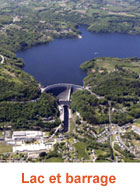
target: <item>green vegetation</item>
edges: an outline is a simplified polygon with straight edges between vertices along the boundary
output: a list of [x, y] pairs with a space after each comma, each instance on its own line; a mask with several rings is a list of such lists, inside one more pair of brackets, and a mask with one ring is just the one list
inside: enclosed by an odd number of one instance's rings
[[96, 162], [110, 162], [112, 159], [111, 151], [109, 141], [103, 143], [99, 143], [95, 140], [90, 141], [92, 140], [91, 139], [88, 141], [89, 143], [87, 148], [89, 152], [90, 151], [93, 149], [95, 150]]
[[91, 25], [88, 29], [90, 31], [98, 33], [100, 32], [105, 33], [111, 33], [115, 32], [124, 33], [129, 33], [134, 32], [132, 33], [137, 33], [137, 31], [133, 27], [133, 23], [129, 23], [127, 18], [124, 22], [122, 18], [122, 23], [119, 19], [121, 19], [121, 18], [117, 19], [113, 19], [115, 20], [111, 21], [112, 18], [109, 18], [109, 17], [104, 19], [102, 18], [100, 19]]
[[5, 24], [10, 24], [12, 21], [12, 17], [11, 17], [7, 15], [0, 15], [0, 25]]
[[80, 142], [78, 142], [74, 144], [74, 148], [75, 147], [78, 154], [78, 157], [81, 161], [81, 158], [85, 158], [83, 159], [87, 160], [89, 159], [89, 156], [86, 149], [87, 148], [87, 144]]
[[0, 137], [4, 136], [3, 135], [1, 130], [0, 133]]
[[16, 67], [22, 68], [24, 65], [24, 61], [21, 59], [16, 57], [16, 54], [14, 52], [1, 48], [0, 49], [0, 54], [3, 54], [5, 60], [5, 64], [9, 64], [13, 66], [18, 66]]
[[48, 162], [63, 162], [62, 155], [56, 152], [56, 150], [49, 152], [48, 154], [44, 152], [39, 154], [41, 155], [40, 156], [39, 161]]
[[122, 150], [119, 145], [115, 144], [114, 147], [114, 149], [120, 153], [122, 155], [125, 162], [135, 162], [135, 158], [133, 154], [132, 154], [126, 150]]
[[19, 101], [30, 100], [34, 99], [38, 97], [40, 93], [39, 85], [37, 83], [33, 78], [33, 77], [23, 71], [19, 68], [13, 65], [14, 66], [8, 65], [3, 65], [1, 66], [0, 67], [0, 92], [1, 90], [0, 97], [0, 101], [11, 101], [11, 100], [15, 101]]
[[[83, 118], [83, 120], [85, 120], [89, 123], [93, 124], [97, 124], [108, 123], [108, 110], [106, 106], [107, 105], [108, 105], [107, 101], [104, 99], [98, 100], [95, 96], [90, 94], [91, 93], [86, 90], [80, 90], [82, 91], [78, 91], [72, 95], [72, 100], [71, 107], [73, 111], [73, 112], [78, 111], [81, 115]], [[100, 104], [105, 105], [102, 107], [100, 107]]]
[[[11, 51], [15, 51], [28, 48], [33, 46], [37, 44], [47, 43], [53, 40], [53, 38], [58, 38], [69, 37], [74, 38], [78, 36], [80, 32], [75, 28], [80, 24], [84, 24], [88, 25], [88, 29], [93, 32], [115, 32], [135, 34], [140, 34], [140, 9], [137, 1], [126, 2], [125, 0], [121, 1], [113, 0], [115, 1], [99, 0], [81, 0], [73, 1], [69, 0], [63, 3], [60, 0], [56, 1], [43, 0], [43, 1], [30, 0], [26, 0], [18, 2], [14, 0], [11, 2], [8, 0], [4, 0], [6, 1], [0, 3], [0, 9], [1, 7], [0, 16], [0, 46]], [[27, 2], [24, 4], [23, 2]]]
[[138, 119], [134, 122], [134, 125], [138, 126], [139, 128], [140, 126], [140, 118]]
[[[110, 73], [105, 72], [103, 73], [99, 73], [97, 72], [90, 75], [85, 79], [86, 83], [87, 83], [89, 79], [91, 83], [87, 85], [92, 85], [92, 91], [99, 95], [104, 96], [105, 96], [110, 100], [115, 100], [119, 102], [124, 99], [129, 100], [137, 100], [139, 95], [140, 95], [140, 91], [139, 88], [140, 82], [138, 79], [138, 75], [127, 71], [122, 70], [118, 70]], [[91, 79], [91, 76], [93, 81], [90, 80]]]
[[75, 123], [73, 119], [69, 119], [69, 125], [70, 123], [69, 127], [69, 131], [72, 132], [75, 128]]
[[135, 140], [140, 141], [140, 136], [132, 131], [128, 131], [130, 132], [126, 132], [122, 137], [123, 138], [130, 140], [130, 141], [134, 139]]
[[128, 58], [119, 58], [105, 57], [101, 57], [99, 58], [93, 59], [83, 63], [81, 66], [81, 69], [88, 72], [89, 69], [89, 72], [93, 72], [98, 71], [102, 72], [106, 70], [106, 71], [111, 72], [118, 69], [123, 70], [121, 69], [126, 70], [134, 72], [138, 74], [140, 74], [140, 59], [136, 58], [138, 57]]
[[[72, 107], [74, 111], [76, 109], [87, 122], [95, 124], [102, 123], [107, 123], [108, 121], [107, 114], [107, 110], [108, 106], [107, 101], [110, 101], [111, 107], [111, 122], [117, 124], [122, 125], [130, 122], [132, 123], [134, 119], [140, 117], [140, 106], [139, 102], [140, 90], [140, 83], [138, 74], [140, 70], [140, 60], [136, 58], [129, 58], [123, 59], [115, 58], [111, 58], [99, 58], [88, 61], [82, 64], [81, 67], [84, 70], [88, 72], [88, 76], [84, 78], [84, 85], [89, 87], [90, 91], [86, 93], [86, 97], [82, 95], [86, 92], [82, 91], [77, 93], [72, 96]], [[92, 101], [95, 100], [96, 95], [96, 104], [91, 103], [90, 98], [92, 96]], [[88, 115], [84, 115], [84, 112], [88, 112]], [[91, 95], [91, 91], [94, 94], [94, 95]]]
[[50, 158], [45, 161], [46, 162], [63, 162], [63, 159], [59, 157], [52, 157], [54, 158]]
[[[51, 95], [47, 94], [43, 93], [38, 100], [25, 103], [16, 103], [4, 102], [0, 102], [0, 112], [1, 110], [0, 116], [1, 128], [3, 128], [10, 124], [13, 127], [11, 128], [18, 129], [22, 128], [25, 129], [31, 129], [34, 127], [37, 129], [43, 128], [42, 129], [48, 128], [51, 129], [59, 125], [58, 115], [59, 115], [57, 108], [57, 100], [53, 97]], [[50, 122], [46, 121], [46, 117], [47, 118], [50, 117], [54, 118], [54, 121]]]
[[12, 152], [12, 146], [8, 145], [3, 142], [0, 142], [0, 153], [5, 153]]

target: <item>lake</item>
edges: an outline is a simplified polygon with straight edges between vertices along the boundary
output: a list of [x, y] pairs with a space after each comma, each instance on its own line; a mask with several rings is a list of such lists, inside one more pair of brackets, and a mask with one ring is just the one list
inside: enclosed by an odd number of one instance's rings
[[131, 35], [115, 33], [111, 34], [104, 34], [98, 33], [100, 34], [92, 33], [87, 31], [86, 27], [83, 26], [78, 29], [82, 32], [82, 39], [55, 39], [52, 43], [36, 46], [26, 50], [17, 52], [17, 56], [23, 59], [25, 63], [24, 70], [30, 74], [34, 76], [34, 78], [38, 81], [44, 86], [52, 84], [61, 83], [69, 83], [83, 85], [83, 79], [87, 74], [80, 69], [80, 64], [87, 60], [98, 57], [133, 57], [135, 56], [140, 57], [140, 35]]

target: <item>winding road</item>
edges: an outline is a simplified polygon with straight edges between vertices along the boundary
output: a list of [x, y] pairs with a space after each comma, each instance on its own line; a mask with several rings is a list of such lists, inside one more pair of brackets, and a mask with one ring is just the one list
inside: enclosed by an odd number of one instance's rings
[[3, 64], [5, 60], [4, 56], [2, 55], [0, 55], [1, 60], [0, 63], [1, 64]]

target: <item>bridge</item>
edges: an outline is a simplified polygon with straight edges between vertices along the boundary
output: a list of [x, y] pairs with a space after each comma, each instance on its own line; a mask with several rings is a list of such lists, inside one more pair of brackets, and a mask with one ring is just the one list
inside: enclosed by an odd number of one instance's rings
[[59, 103], [63, 105], [69, 105], [71, 98], [71, 94], [76, 91], [79, 90], [84, 89], [84, 87], [79, 85], [64, 83], [60, 83], [56, 84], [50, 85], [42, 89], [42, 92], [50, 93], [57, 97], [59, 99]]

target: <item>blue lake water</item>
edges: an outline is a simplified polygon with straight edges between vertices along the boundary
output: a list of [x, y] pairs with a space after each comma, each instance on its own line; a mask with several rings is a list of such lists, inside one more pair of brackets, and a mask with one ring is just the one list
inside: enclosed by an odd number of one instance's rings
[[86, 27], [80, 27], [79, 29], [82, 33], [82, 39], [55, 39], [52, 43], [36, 46], [26, 50], [17, 52], [17, 56], [24, 59], [25, 65], [24, 70], [34, 76], [35, 79], [45, 86], [52, 84], [59, 83], [70, 83], [82, 85], [83, 83], [83, 79], [86, 75], [80, 68], [80, 64], [87, 60], [98, 57], [107, 57], [105, 56], [114, 57], [133, 57], [135, 56], [140, 57], [140, 35], [130, 35], [114, 33], [115, 34], [100, 34], [92, 33], [87, 31]]

